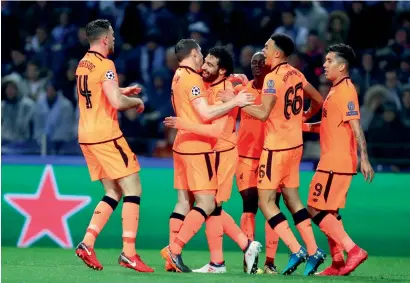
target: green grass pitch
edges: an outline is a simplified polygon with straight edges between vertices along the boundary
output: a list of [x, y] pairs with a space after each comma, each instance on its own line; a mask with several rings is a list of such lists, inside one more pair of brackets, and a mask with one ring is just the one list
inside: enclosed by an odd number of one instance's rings
[[[97, 249], [97, 256], [104, 266], [104, 271], [95, 271], [86, 267], [79, 258], [74, 255], [74, 250], [68, 250], [53, 248], [33, 248], [23, 249], [3, 247], [2, 252], [2, 282], [9, 283], [69, 283], [90, 282], [94, 283], [133, 282], [141, 282], [145, 283], [156, 282], [193, 282], [197, 283], [220, 282], [233, 282], [237, 283], [248, 282], [273, 282], [277, 283], [286, 282], [391, 282], [410, 282], [410, 259], [403, 257], [383, 257], [370, 255], [368, 260], [352, 274], [346, 277], [302, 277], [304, 265], [300, 266], [298, 270], [291, 276], [270, 275], [245, 275], [242, 270], [242, 252], [225, 252], [225, 258], [228, 270], [228, 274], [186, 274], [166, 273], [163, 268], [163, 261], [159, 254], [159, 250], [143, 250], [139, 251], [142, 258], [156, 270], [154, 274], [140, 274], [117, 265], [117, 259], [120, 251], [111, 249]], [[188, 250], [184, 252], [184, 262], [192, 268], [197, 268], [208, 262], [210, 254], [206, 251], [196, 251]], [[280, 267], [284, 267], [289, 257], [285, 254], [279, 254], [274, 262]], [[327, 266], [331, 262], [328, 258], [323, 266]], [[264, 259], [264, 254], [260, 254], [262, 263]]]

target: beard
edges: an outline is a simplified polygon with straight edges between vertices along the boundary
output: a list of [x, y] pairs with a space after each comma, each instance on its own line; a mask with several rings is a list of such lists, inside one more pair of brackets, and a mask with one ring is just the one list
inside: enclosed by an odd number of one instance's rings
[[[203, 76], [203, 80], [206, 82], [214, 82], [218, 77], [219, 76], [218, 73], [210, 74], [212, 73], [206, 73], [209, 75], [206, 77]], [[202, 73], [203, 75], [203, 72]]]
[[113, 45], [109, 47], [108, 52], [108, 54], [113, 54], [114, 52], [114, 43]]

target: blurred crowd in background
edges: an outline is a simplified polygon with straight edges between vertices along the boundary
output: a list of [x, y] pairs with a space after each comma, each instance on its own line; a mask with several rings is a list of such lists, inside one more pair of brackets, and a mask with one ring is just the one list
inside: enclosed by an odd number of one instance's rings
[[[250, 60], [255, 51], [260, 50], [273, 32], [285, 33], [293, 38], [297, 46], [297, 52], [290, 57], [290, 64], [300, 69], [323, 96], [327, 95], [330, 85], [323, 76], [323, 64], [325, 48], [331, 44], [343, 42], [353, 46], [357, 55], [357, 61], [351, 72], [351, 77], [357, 88], [361, 105], [361, 123], [368, 141], [370, 157], [380, 164], [385, 164], [398, 171], [410, 163], [410, 2], [345, 1], [281, 2], [143, 2], [123, 1], [101, 2], [21, 2], [1, 1], [2, 15], [1, 35], [2, 117], [2, 154], [26, 153], [31, 154], [80, 154], [76, 139], [78, 117], [75, 78], [76, 66], [89, 47], [84, 28], [86, 23], [97, 18], [105, 18], [111, 21], [115, 34], [115, 53], [111, 57], [115, 62], [121, 87], [137, 83], [143, 87], [142, 96], [146, 104], [146, 111], [140, 115], [133, 109], [119, 113], [121, 127], [134, 152], [140, 155], [170, 157], [175, 132], [162, 126], [163, 117], [173, 115], [170, 99], [170, 86], [173, 74], [177, 67], [173, 46], [180, 38], [194, 38], [201, 44], [203, 52], [215, 45], [227, 45], [235, 56], [236, 67], [234, 72], [246, 74], [251, 80]], [[311, 134], [305, 136], [306, 143], [304, 158], [315, 160], [319, 155], [318, 137]], [[320, 112], [314, 119], [320, 121]]]

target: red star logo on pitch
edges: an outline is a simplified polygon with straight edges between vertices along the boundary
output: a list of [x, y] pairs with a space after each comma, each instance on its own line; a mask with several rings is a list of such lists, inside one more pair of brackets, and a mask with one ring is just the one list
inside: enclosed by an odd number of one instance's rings
[[90, 203], [91, 199], [89, 196], [60, 195], [58, 189], [53, 170], [51, 165], [47, 165], [43, 173], [40, 184], [35, 194], [4, 194], [5, 201], [8, 203], [20, 213], [26, 217], [26, 220], [19, 238], [17, 245], [19, 247], [28, 247], [41, 238], [46, 235], [48, 236], [61, 247], [68, 248], [73, 247], [70, 231], [67, 221], [69, 217], [76, 213]]

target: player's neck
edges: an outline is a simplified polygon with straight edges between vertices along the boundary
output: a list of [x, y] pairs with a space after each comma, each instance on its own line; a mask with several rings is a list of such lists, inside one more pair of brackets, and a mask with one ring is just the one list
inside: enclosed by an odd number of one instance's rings
[[345, 72], [341, 74], [334, 80], [333, 79], [332, 85], [334, 86], [338, 84], [344, 79], [350, 77], [348, 73]]
[[179, 67], [188, 67], [196, 71], [197, 73], [197, 67], [196, 67], [194, 62], [193, 61], [188, 59], [189, 60], [183, 60], [179, 63]]
[[273, 58], [271, 66], [271, 70], [275, 69], [278, 65], [284, 64], [288, 63], [286, 58]]
[[218, 78], [216, 78], [212, 83], [211, 81], [211, 86], [217, 85], [218, 84], [227, 79], [226, 78], [225, 76], [218, 76]]
[[263, 77], [258, 77], [260, 76], [256, 77], [255, 75], [254, 79], [253, 84], [256, 89], [261, 89], [263, 86], [263, 81], [264, 81]]
[[91, 45], [89, 49], [89, 51], [92, 51], [97, 52], [104, 56], [105, 57], [107, 57], [108, 53], [108, 51], [104, 48], [100, 46], [96, 45]]

